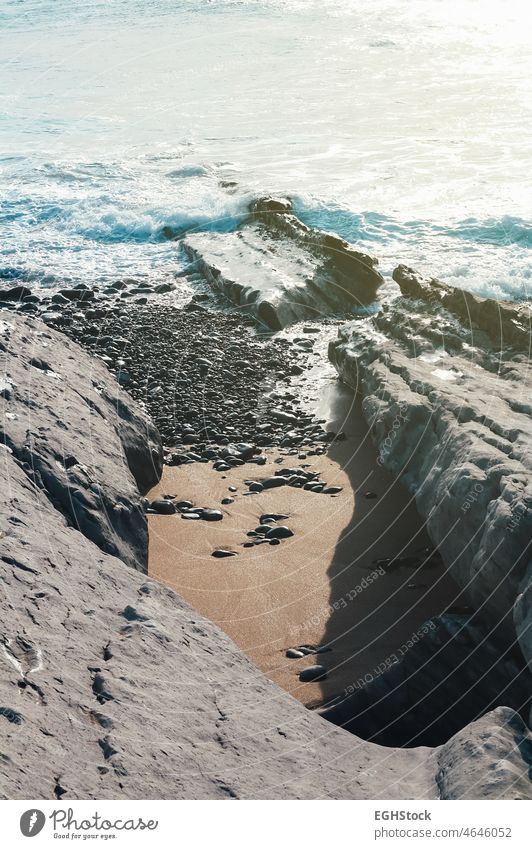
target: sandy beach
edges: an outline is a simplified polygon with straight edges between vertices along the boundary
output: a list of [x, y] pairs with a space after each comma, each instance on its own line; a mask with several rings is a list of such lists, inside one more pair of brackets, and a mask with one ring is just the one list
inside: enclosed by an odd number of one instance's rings
[[[374, 674], [420, 629], [421, 623], [458, 602], [459, 590], [437, 559], [423, 565], [418, 555], [431, 545], [409, 494], [378, 462], [363, 415], [351, 392], [334, 380], [325, 385], [318, 403], [330, 426], [344, 431], [347, 439], [333, 443], [326, 455], [299, 459], [273, 448], [266, 450], [267, 465], [257, 470], [247, 464], [220, 474], [208, 463], [165, 468], [161, 481], [148, 496], [152, 499], [168, 494], [202, 507], [222, 508], [225, 517], [221, 522], [184, 521], [180, 515], [150, 515], [149, 573], [174, 588], [201, 613], [218, 624], [267, 675], [304, 704], [317, 708], [354, 687], [364, 676]], [[246, 479], [260, 480], [274, 474], [282, 466], [305, 466], [318, 473], [329, 486], [343, 487], [338, 495], [326, 495], [285, 486], [247, 496]], [[289, 518], [283, 521], [295, 534], [275, 547], [266, 544], [244, 549], [247, 533], [258, 526], [261, 513], [285, 513]], [[315, 662], [326, 666], [327, 679], [303, 684], [298, 677], [301, 670]], [[288, 647], [311, 645], [331, 649], [316, 656], [293, 659], [284, 656]], [[408, 556], [407, 565], [387, 570], [376, 561]], [[232, 549], [238, 556], [216, 560], [211, 553], [218, 548]], [[232, 496], [234, 503], [222, 506], [221, 501]]]

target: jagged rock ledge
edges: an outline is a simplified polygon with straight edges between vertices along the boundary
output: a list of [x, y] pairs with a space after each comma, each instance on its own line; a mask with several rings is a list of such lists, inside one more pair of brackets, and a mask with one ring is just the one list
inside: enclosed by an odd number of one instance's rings
[[355, 249], [337, 236], [307, 227], [293, 213], [289, 201], [270, 198], [256, 200], [250, 207], [250, 214], [239, 229], [230, 233], [200, 233], [188, 235], [182, 245], [191, 261], [212, 286], [273, 330], [278, 330], [298, 321], [315, 318], [334, 312], [346, 312], [372, 302], [383, 279], [376, 269], [377, 259]]
[[528, 793], [526, 754], [532, 743], [523, 722], [513, 710], [499, 708], [436, 749], [387, 750], [360, 740], [309, 711], [266, 679], [213, 624], [203, 619], [172, 591], [139, 573], [145, 571], [146, 520], [142, 512], [141, 492], [160, 472], [160, 442], [151, 424], [100, 363], [40, 322], [5, 312], [0, 313], [2, 449], [3, 477], [0, 562], [4, 597], [0, 657], [0, 722], [3, 732], [0, 754], [0, 794], [2, 798], [348, 798], [525, 798]]
[[[383, 303], [380, 314], [344, 325], [328, 353], [342, 380], [360, 394], [364, 412], [383, 464], [399, 475], [413, 494], [430, 535], [460, 587], [464, 589], [476, 612], [474, 623], [443, 622], [443, 632], [455, 631], [454, 645], [470, 643], [470, 663], [466, 663], [460, 685], [462, 694], [486, 677], [486, 657], [491, 653], [491, 695], [506, 691], [502, 683], [520, 679], [518, 706], [525, 717], [530, 702], [532, 661], [532, 482], [531, 385], [529, 365], [530, 312], [527, 308], [478, 298], [400, 266], [393, 274], [401, 289], [401, 297]], [[361, 730], [354, 718], [378, 697], [381, 712], [391, 705], [385, 694], [393, 692], [394, 709], [387, 722], [393, 722], [421, 697], [412, 684], [412, 670], [404, 667], [384, 673], [377, 685], [371, 684], [367, 694], [357, 693], [333, 706], [327, 714], [331, 719]], [[484, 641], [487, 652], [478, 667], [474, 666], [474, 648]], [[433, 694], [446, 683], [441, 663], [438, 681], [432, 682]], [[432, 698], [432, 711], [441, 709], [442, 699]], [[433, 650], [438, 662], [442, 641]], [[426, 673], [428, 659], [418, 661]], [[474, 698], [467, 707], [474, 710]]]

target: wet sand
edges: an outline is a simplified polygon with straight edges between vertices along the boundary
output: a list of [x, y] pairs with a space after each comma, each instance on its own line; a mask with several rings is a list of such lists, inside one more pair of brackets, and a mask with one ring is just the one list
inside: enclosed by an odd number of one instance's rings
[[[304, 460], [282, 454], [282, 465], [292, 467], [307, 464], [329, 485], [344, 487], [340, 494], [331, 496], [286, 486], [248, 496], [244, 480], [271, 477], [281, 466], [274, 461], [281, 456], [279, 449], [266, 449], [267, 466], [248, 464], [220, 474], [210, 464], [196, 463], [175, 468], [165, 467], [163, 478], [149, 496], [175, 495], [198, 506], [223, 509], [223, 522], [187, 521], [179, 515], [149, 517], [150, 545], [149, 574], [171, 586], [201, 613], [219, 625], [269, 677], [309, 707], [321, 706], [385, 664], [418, 631], [423, 622], [457, 601], [459, 591], [440, 563], [418, 569], [406, 566], [386, 572], [373, 561], [416, 553], [431, 545], [408, 491], [379, 465], [362, 413], [349, 391], [335, 380], [326, 383], [321, 395], [319, 412], [335, 430], [342, 428], [347, 438], [330, 446], [328, 454]], [[282, 512], [290, 517], [282, 522], [295, 534], [277, 546], [263, 545], [243, 549], [247, 532], [257, 527], [261, 513]], [[302, 644], [325, 645], [332, 650], [319, 655], [293, 660], [285, 658], [285, 649]], [[319, 683], [301, 683], [297, 675], [302, 668], [319, 662], [328, 669], [327, 679]], [[211, 557], [215, 548], [229, 548], [239, 553], [235, 557], [220, 559]], [[227, 496], [235, 498], [233, 505], [220, 505]], [[378, 496], [370, 500], [363, 495], [370, 490]], [[237, 493], [230, 493], [228, 486], [237, 486]]]

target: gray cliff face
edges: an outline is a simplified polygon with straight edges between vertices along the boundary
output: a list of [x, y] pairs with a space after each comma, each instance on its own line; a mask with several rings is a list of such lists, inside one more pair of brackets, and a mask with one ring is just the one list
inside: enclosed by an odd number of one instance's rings
[[[385, 748], [364, 742], [309, 711], [266, 679], [216, 626], [203, 619], [171, 590], [139, 574], [147, 535], [131, 468], [143, 487], [158, 471], [159, 439], [143, 415], [100, 364], [38, 322], [3, 313], [0, 339], [3, 346], [2, 420], [4, 427], [2, 509], [0, 523], [0, 574], [3, 596], [0, 632], [0, 795], [5, 798], [348, 798], [526, 798], [529, 792], [528, 763], [532, 740], [519, 716], [507, 708], [497, 709], [461, 731], [442, 747], [402, 750]], [[131, 517], [114, 526], [107, 515], [118, 496]], [[97, 483], [99, 500], [86, 504], [73, 490], [87, 492]], [[71, 455], [87, 468], [71, 480]], [[112, 542], [124, 557], [120, 560], [105, 550]], [[30, 363], [36, 357], [50, 367]]]
[[148, 418], [138, 408], [134, 408], [100, 360], [90, 358], [75, 345], [39, 322], [17, 318], [11, 313], [4, 313], [0, 325], [3, 389], [0, 394], [2, 442], [34, 483], [46, 493], [49, 500], [71, 525], [106, 552], [117, 556], [143, 573], [147, 571], [147, 525], [140, 492], [144, 493], [159, 479], [162, 466], [162, 445], [158, 434]]
[[[409, 269], [399, 268], [394, 275], [404, 295], [385, 305], [377, 317], [351, 323], [330, 346], [330, 357], [343, 380], [363, 396], [363, 408], [383, 463], [403, 479], [415, 496], [419, 511], [427, 521], [428, 530], [459, 585], [465, 590], [485, 624], [504, 633], [508, 642], [517, 641], [532, 670], [530, 624], [532, 509], [532, 481], [531, 384], [527, 356], [523, 352], [524, 311], [507, 304], [501, 312], [496, 340], [496, 303], [461, 295], [436, 281], [434, 287]], [[466, 302], [467, 323], [460, 314], [459, 305]]]
[[450, 286], [434, 278], [426, 278], [407, 266], [399, 265], [393, 273], [393, 278], [399, 285], [404, 296], [419, 299], [430, 304], [439, 304], [451, 313], [455, 314], [468, 328], [472, 321], [477, 329], [486, 333], [495, 349], [503, 352], [509, 347], [529, 355], [531, 346], [531, 330], [532, 312], [527, 305], [510, 303], [487, 298], [483, 298], [465, 290]]
[[292, 212], [288, 200], [262, 199], [252, 204], [249, 219], [242, 228], [230, 234], [202, 233], [188, 235], [183, 245], [190, 259], [213, 287], [272, 329], [277, 330], [304, 319], [316, 318], [334, 311], [344, 311], [372, 302], [383, 279], [376, 269], [376, 259], [355, 249], [339, 237], [307, 227]]

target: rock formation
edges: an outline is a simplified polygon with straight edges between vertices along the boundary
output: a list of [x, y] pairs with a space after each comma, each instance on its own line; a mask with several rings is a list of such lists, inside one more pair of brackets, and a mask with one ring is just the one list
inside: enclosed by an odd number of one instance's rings
[[147, 553], [147, 530], [141, 496], [159, 479], [162, 467], [162, 447], [159, 435], [148, 418], [125, 401], [123, 393], [100, 360], [87, 358], [77, 346], [40, 324], [22, 321], [7, 311], [0, 323], [2, 333], [0, 350], [4, 359], [2, 401], [6, 411], [2, 422], [3, 440], [8, 450], [40, 489], [46, 491], [54, 506], [68, 522], [103, 551], [119, 557], [131, 566], [145, 572]]
[[0, 662], [0, 795], [4, 798], [474, 798], [524, 798], [529, 794], [528, 763], [532, 741], [520, 717], [508, 708], [496, 709], [436, 749], [386, 749], [363, 741], [309, 711], [266, 679], [214, 625], [204, 620], [171, 590], [145, 577], [146, 522], [137, 485], [143, 489], [160, 473], [160, 443], [145, 416], [100, 364], [40, 322], [3, 312], [0, 325], [2, 361], [3, 480], [0, 558], [3, 593]]
[[[524, 308], [482, 299], [399, 267], [393, 274], [401, 289], [401, 296], [384, 302], [378, 315], [345, 325], [330, 346], [330, 357], [342, 379], [361, 395], [365, 414], [383, 463], [401, 478], [414, 494], [420, 514], [426, 519], [428, 531], [460, 587], [464, 589], [476, 612], [476, 624], [484, 627], [484, 639], [499, 647], [500, 656], [509, 650], [520, 651], [532, 671], [531, 632], [532, 445], [529, 361], [525, 353], [530, 335], [530, 313]], [[359, 712], [354, 703], [339, 708], [344, 718]], [[532, 690], [529, 679], [520, 709], [525, 712]], [[471, 679], [477, 674], [470, 664]]]
[[383, 279], [376, 269], [377, 260], [355, 249], [337, 236], [309, 228], [293, 215], [289, 201], [267, 198], [252, 203], [249, 220], [239, 230], [228, 234], [202, 233], [188, 235], [184, 243], [185, 252], [212, 286], [246, 311], [250, 312], [270, 328], [276, 330], [303, 319], [316, 318], [334, 311], [345, 313], [372, 301]]

